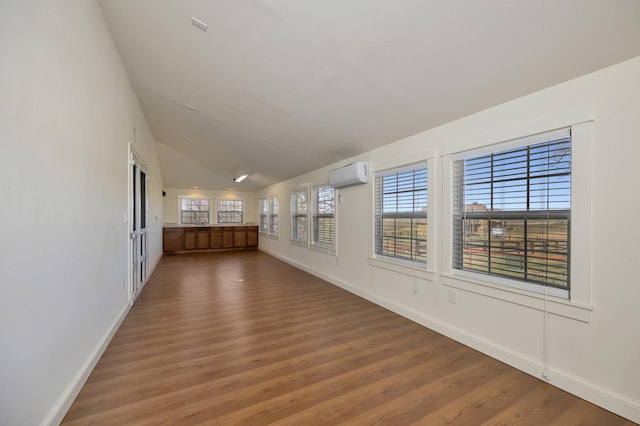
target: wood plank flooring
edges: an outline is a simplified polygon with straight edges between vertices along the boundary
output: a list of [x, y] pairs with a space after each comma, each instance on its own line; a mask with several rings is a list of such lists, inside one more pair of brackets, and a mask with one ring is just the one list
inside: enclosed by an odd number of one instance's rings
[[199, 424], [224, 425], [363, 425], [382, 424], [539, 425], [554, 424], [633, 425], [624, 419], [399, 316], [258, 251], [190, 254], [164, 257], [63, 421], [64, 425], [109, 424], [128, 425]]

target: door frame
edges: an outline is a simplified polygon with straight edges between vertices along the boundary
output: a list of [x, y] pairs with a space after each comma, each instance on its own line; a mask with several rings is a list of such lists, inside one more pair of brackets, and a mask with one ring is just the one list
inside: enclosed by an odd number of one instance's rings
[[150, 275], [148, 250], [149, 246], [149, 223], [148, 202], [149, 176], [146, 165], [130, 143], [129, 145], [128, 154], [128, 221], [127, 232], [128, 252], [127, 261], [128, 283], [128, 298], [132, 307]]

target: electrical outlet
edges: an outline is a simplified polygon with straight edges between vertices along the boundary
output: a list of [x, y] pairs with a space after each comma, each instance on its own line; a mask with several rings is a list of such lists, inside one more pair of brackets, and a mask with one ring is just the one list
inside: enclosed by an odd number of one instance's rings
[[454, 304], [456, 304], [457, 300], [456, 299], [456, 293], [452, 290], [448, 290], [448, 302]]

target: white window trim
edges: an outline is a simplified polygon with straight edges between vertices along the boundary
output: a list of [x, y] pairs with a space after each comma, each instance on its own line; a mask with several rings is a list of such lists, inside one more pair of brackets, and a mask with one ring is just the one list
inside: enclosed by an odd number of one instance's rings
[[[245, 216], [246, 210], [245, 212], [246, 203], [244, 199], [221, 198], [217, 198], [215, 201], [215, 223], [222, 224], [224, 224], [237, 225], [246, 223]], [[241, 201], [242, 203], [242, 208], [241, 212], [242, 216], [242, 222], [219, 222], [218, 219], [218, 202], [220, 201]], [[210, 214], [211, 216], [211, 211]]]
[[[572, 143], [572, 155], [573, 153], [573, 138], [570, 127], [563, 127], [565, 128], [540, 133], [504, 142], [457, 153], [451, 156], [451, 162], [482, 156], [493, 153], [498, 153], [518, 148], [522, 148], [533, 145], [567, 137], [571, 137]], [[562, 298], [569, 299], [569, 290], [552, 287], [528, 281], [521, 281], [502, 276], [481, 273], [469, 270], [456, 269], [452, 266], [453, 274], [473, 278], [477, 280], [500, 285]], [[573, 155], [572, 158], [572, 166], [571, 181], [573, 181]], [[574, 205], [572, 201], [570, 212], [573, 212]], [[452, 189], [456, 189], [453, 186], [454, 178], [452, 178]], [[574, 250], [570, 243], [571, 251]], [[570, 259], [573, 258], [569, 253]]]
[[[209, 200], [209, 220], [208, 224], [216, 223], [212, 221], [212, 213], [214, 212], [213, 207], [214, 203], [212, 198], [208, 197], [198, 196], [178, 195], [177, 212], [177, 219], [178, 217], [177, 223], [181, 225], [194, 225], [192, 224], [186, 224], [182, 222], [182, 207], [181, 209], [183, 199], [204, 199]], [[217, 214], [216, 219], [217, 221]]]
[[[415, 276], [418, 271], [434, 271], [429, 268], [432, 257], [430, 253], [432, 247], [429, 243], [431, 238], [427, 239], [427, 258], [425, 263], [383, 255], [376, 253], [376, 195], [377, 190], [376, 183], [377, 177], [386, 175], [390, 172], [397, 173], [414, 170], [423, 167], [427, 168], [427, 193], [429, 196], [431, 188], [430, 169], [427, 159], [411, 163], [393, 167], [388, 167], [382, 170], [375, 171], [373, 174], [374, 178], [374, 184], [372, 185], [372, 215], [373, 219], [372, 226], [372, 244], [370, 250], [369, 263], [370, 265], [392, 270], [408, 275]], [[427, 202], [427, 236], [431, 230], [429, 217], [431, 213], [431, 203]], [[433, 273], [429, 273], [427, 279], [433, 280]], [[392, 268], [388, 264], [394, 264], [397, 266]]]
[[[290, 222], [290, 242], [295, 245], [304, 246], [309, 246], [310, 226], [310, 222], [309, 218], [310, 214], [310, 187], [307, 185], [290, 189], [290, 202], [289, 206]], [[294, 238], [294, 204], [293, 193], [304, 192], [306, 193], [307, 209], [306, 235], [306, 239], [302, 239]]]
[[[268, 198], [270, 197], [263, 197], [258, 199], [258, 215], [257, 219], [258, 223], [258, 227], [259, 233], [266, 236], [268, 235], [269, 225], [268, 203]], [[266, 202], [267, 206], [266, 221], [266, 227], [267, 231], [266, 232], [262, 230], [262, 226], [261, 219], [263, 211], [262, 212], [262, 207], [263, 201]]]
[[[281, 208], [279, 199], [277, 194], [273, 195], [269, 195], [258, 199], [258, 225], [259, 233], [264, 236], [273, 239], [279, 239], [279, 233], [281, 226]], [[278, 233], [271, 233], [271, 202], [272, 198], [278, 200]], [[262, 230], [261, 224], [260, 220], [262, 215], [262, 201], [266, 202], [267, 207], [266, 218], [266, 232]]]
[[[543, 133], [560, 127], [571, 127], [572, 137], [572, 170], [571, 189], [572, 193], [571, 240], [571, 262], [570, 266], [571, 284], [569, 299], [558, 297], [551, 291], [540, 292], [540, 285], [537, 290], [503, 285], [487, 275], [452, 269], [453, 243], [453, 162], [458, 158], [476, 150], [454, 152], [443, 156], [443, 192], [441, 200], [444, 209], [441, 224], [443, 234], [450, 236], [442, 240], [442, 285], [453, 287], [541, 310], [545, 309], [552, 313], [585, 322], [590, 322], [591, 302], [590, 270], [583, 265], [589, 265], [591, 257], [590, 204], [591, 121], [590, 117], [552, 127], [542, 128], [529, 134]], [[501, 147], [496, 148], [496, 144], [488, 144], [487, 149], [500, 151]], [[517, 135], [509, 140], [528, 136]]]
[[314, 242], [313, 235], [315, 230], [313, 216], [314, 218], [315, 205], [316, 201], [314, 195], [314, 191], [318, 188], [332, 186], [327, 182], [310, 185], [309, 194], [311, 205], [308, 235], [309, 241], [309, 247], [314, 250], [337, 256], [338, 237], [338, 205], [337, 201], [339, 196], [338, 190], [334, 188], [334, 234], [334, 239], [333, 244], [329, 244], [320, 242]]
[[385, 256], [378, 255], [377, 257], [368, 257], [368, 265], [391, 271], [433, 282], [436, 282], [436, 273], [432, 270], [427, 270], [424, 264]]
[[[268, 197], [268, 230], [267, 234], [272, 238], [277, 239], [279, 238], [280, 225], [281, 221], [280, 222], [281, 217], [280, 208], [280, 201], [277, 194], [272, 196]], [[278, 219], [278, 225], [277, 223], [278, 228], [276, 232], [272, 232], [272, 217], [277, 215]], [[273, 214], [273, 200], [277, 201], [277, 214]]]
[[437, 151], [430, 150], [424, 153], [426, 157], [416, 161], [416, 156], [399, 158], [393, 161], [387, 161], [376, 164], [377, 170], [373, 172], [374, 176], [393, 170], [410, 170], [421, 164], [427, 165], [428, 183], [427, 189], [429, 200], [427, 207], [427, 233], [428, 237], [427, 244], [427, 259], [426, 264], [375, 254], [375, 203], [376, 191], [375, 184], [370, 187], [371, 213], [370, 242], [368, 264], [372, 266], [435, 282], [437, 278], [440, 261], [440, 250], [437, 250], [440, 238], [436, 231], [440, 227], [436, 224], [441, 214], [437, 209], [440, 191], [439, 187], [440, 181], [441, 160]]

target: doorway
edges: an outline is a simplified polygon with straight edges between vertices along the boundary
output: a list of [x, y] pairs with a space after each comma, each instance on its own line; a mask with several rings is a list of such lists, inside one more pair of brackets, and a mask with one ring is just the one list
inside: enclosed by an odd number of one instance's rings
[[133, 305], [142, 288], [145, 284], [149, 277], [149, 269], [148, 248], [149, 244], [148, 219], [148, 196], [147, 191], [149, 178], [145, 166], [130, 145], [129, 150], [129, 256], [130, 263], [129, 280], [129, 302]]

